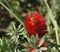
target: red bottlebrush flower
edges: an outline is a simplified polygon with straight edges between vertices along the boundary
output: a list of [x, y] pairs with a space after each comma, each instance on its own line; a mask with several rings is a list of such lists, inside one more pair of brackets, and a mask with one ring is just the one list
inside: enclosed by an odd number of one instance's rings
[[[26, 47], [28, 50], [28, 52], [32, 52], [38, 50], [38, 48], [37, 47], [33, 48], [33, 47], [29, 45]], [[40, 48], [47, 48], [45, 41], [43, 44], [42, 42], [42, 46], [41, 44]], [[38, 46], [40, 42], [40, 38], [39, 37], [36, 41], [36, 43]], [[47, 50], [40, 50], [43, 52], [47, 52]]]
[[28, 46], [26, 47], [30, 50], [28, 51], [31, 52], [36, 49], [30, 46]]
[[[46, 47], [47, 49], [47, 46], [45, 42], [40, 46], [42, 47]], [[46, 51], [48, 50], [44, 51], [42, 52], [48, 52]]]
[[40, 42], [40, 38], [39, 38], [36, 40], [36, 44], [39, 45]]
[[46, 26], [44, 18], [38, 13], [36, 12], [37, 13], [33, 13], [29, 15], [27, 15], [24, 21], [24, 24], [26, 29], [28, 33], [28, 36], [31, 37], [32, 35], [36, 36], [37, 32], [40, 37], [44, 35], [46, 32]]
[[[39, 38], [36, 40], [36, 44], [39, 45], [40, 42], [40, 38]], [[46, 43], [44, 41], [43, 44], [42, 43], [41, 47], [47, 47]]]
[[46, 43], [45, 42], [40, 46], [43, 47], [47, 47]]
[[[47, 46], [45, 42], [44, 41], [40, 47], [44, 47], [47, 48]], [[36, 40], [36, 44], [39, 45], [40, 42], [40, 38], [39, 38]], [[47, 52], [47, 50], [43, 50], [43, 52]]]

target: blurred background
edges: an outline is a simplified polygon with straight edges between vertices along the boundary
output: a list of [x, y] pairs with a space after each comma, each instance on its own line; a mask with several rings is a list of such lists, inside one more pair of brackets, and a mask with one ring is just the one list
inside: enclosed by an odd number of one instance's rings
[[[21, 18], [22, 16], [23, 20], [27, 14], [34, 11], [35, 12], [39, 12], [41, 15], [45, 17], [47, 13], [47, 9], [43, 0], [0, 0], [10, 9], [12, 9], [16, 12], [14, 13], [18, 13]], [[7, 28], [12, 21], [14, 21], [16, 24], [16, 28], [19, 24], [18, 20], [16, 20], [16, 18], [12, 15], [1, 5], [0, 6], [0, 37], [5, 36], [7, 35], [5, 35], [7, 31]], [[60, 28], [60, 0], [47, 0], [48, 3], [50, 8], [51, 8], [54, 14], [54, 17], [56, 14], [56, 18], [55, 18], [57, 21]]]

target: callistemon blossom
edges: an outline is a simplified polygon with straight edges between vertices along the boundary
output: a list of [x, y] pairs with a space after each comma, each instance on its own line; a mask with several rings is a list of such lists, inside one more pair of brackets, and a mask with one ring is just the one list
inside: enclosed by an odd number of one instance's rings
[[39, 36], [43, 36], [47, 31], [46, 30], [46, 24], [44, 19], [39, 13], [35, 12], [36, 13], [32, 13], [26, 16], [26, 18], [24, 20], [25, 29], [26, 29], [29, 37], [33, 36], [32, 35], [36, 36], [37, 33]]

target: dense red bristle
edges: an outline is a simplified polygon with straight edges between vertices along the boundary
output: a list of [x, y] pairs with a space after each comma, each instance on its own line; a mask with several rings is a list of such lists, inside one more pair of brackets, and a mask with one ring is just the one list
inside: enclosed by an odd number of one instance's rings
[[28, 15], [27, 15], [24, 21], [25, 29], [27, 30], [29, 38], [30, 37], [33, 35], [36, 36], [37, 32], [39, 36], [43, 36], [46, 32], [46, 24], [44, 19], [39, 13], [35, 12], [36, 13], [32, 13]]

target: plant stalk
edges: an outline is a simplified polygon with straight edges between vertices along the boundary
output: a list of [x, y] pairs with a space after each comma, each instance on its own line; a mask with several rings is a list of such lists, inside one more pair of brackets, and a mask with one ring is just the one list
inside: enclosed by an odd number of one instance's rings
[[23, 21], [21, 20], [20, 19], [17, 15], [13, 14], [15, 13], [13, 12], [5, 5], [3, 5], [5, 4], [0, 1], [0, 4], [11, 14], [23, 25], [24, 25]]
[[44, 0], [45, 3], [48, 10], [48, 13], [50, 17], [49, 17], [52, 22], [54, 26], [56, 37], [56, 41], [58, 46], [59, 44], [59, 38], [58, 27], [57, 21], [55, 19], [56, 16], [53, 15], [52, 11], [49, 6], [47, 2], [47, 0]]

